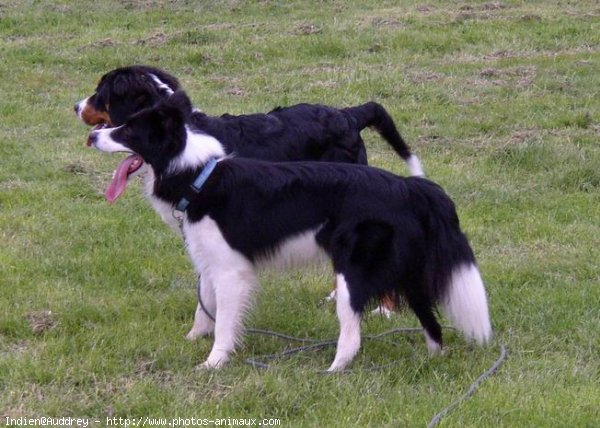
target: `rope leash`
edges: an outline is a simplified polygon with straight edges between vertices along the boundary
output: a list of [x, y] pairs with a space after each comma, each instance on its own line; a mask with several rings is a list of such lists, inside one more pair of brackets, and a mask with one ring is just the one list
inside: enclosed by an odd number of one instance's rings
[[481, 383], [494, 374], [499, 368], [508, 358], [508, 353], [503, 343], [500, 346], [500, 356], [492, 366], [478, 377], [469, 387], [468, 390], [445, 408], [439, 412], [435, 414], [427, 426], [427, 428], [432, 428], [438, 424], [442, 418], [455, 409], [460, 404], [475, 394]]
[[[274, 360], [301, 352], [335, 346], [338, 340], [332, 339], [327, 339], [323, 340], [306, 338], [300, 338], [268, 330], [258, 329], [246, 329], [246, 333], [274, 337], [279, 339], [311, 344], [288, 349], [278, 353], [271, 354], [245, 359], [244, 363], [256, 368], [267, 369], [271, 366], [263, 361], [267, 360]], [[446, 416], [459, 406], [463, 402], [469, 399], [475, 394], [482, 383], [494, 374], [505, 363], [508, 358], [508, 352], [504, 344], [500, 344], [500, 354], [498, 358], [491, 367], [481, 374], [469, 387], [465, 393], [464, 393], [446, 407], [435, 414], [428, 424], [426, 428], [433, 428]], [[407, 328], [396, 328], [374, 335], [365, 335], [361, 336], [361, 340], [377, 340], [399, 346], [400, 344], [396, 342], [382, 339], [387, 336], [398, 333], [420, 333], [424, 329], [416, 327], [414, 328], [409, 327]], [[200, 280], [198, 280], [197, 291], [198, 302], [206, 315], [214, 322], [216, 321], [214, 316], [209, 312], [202, 301]], [[375, 371], [387, 368], [397, 364], [400, 360], [397, 360], [387, 364], [370, 367], [365, 371]], [[324, 374], [333, 374], [324, 370], [317, 370], [317, 373]], [[354, 370], [343, 370], [335, 373], [350, 373]], [[450, 326], [443, 326], [444, 329], [455, 329]]]
[[[267, 360], [273, 360], [301, 352], [329, 347], [335, 347], [337, 343], [337, 339], [325, 339], [321, 340], [313, 339], [299, 338], [278, 333], [267, 330], [255, 329], [248, 329], [247, 331], [252, 334], [264, 335], [286, 340], [290, 340], [305, 343], [307, 342], [311, 344], [289, 349], [278, 353], [258, 356], [253, 358], [248, 358], [243, 362], [256, 368], [267, 369], [271, 367], [263, 361]], [[422, 333], [422, 329], [417, 327], [413, 328], [408, 328], [396, 328], [374, 335], [361, 335], [361, 340], [374, 340], [390, 344], [396, 346], [402, 345], [397, 342], [383, 339], [387, 336], [399, 333]], [[387, 364], [374, 366], [363, 370], [370, 371], [380, 370], [394, 365], [401, 360], [397, 360]], [[335, 372], [335, 374], [343, 373], [350, 373], [354, 371], [349, 369]], [[317, 370], [316, 372], [322, 374], [334, 374], [323, 370]]]

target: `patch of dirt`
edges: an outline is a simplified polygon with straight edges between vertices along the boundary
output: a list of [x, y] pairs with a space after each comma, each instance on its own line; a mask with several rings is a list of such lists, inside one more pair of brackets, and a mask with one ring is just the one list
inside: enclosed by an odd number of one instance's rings
[[88, 164], [84, 163], [80, 161], [75, 161], [64, 166], [63, 171], [76, 175], [89, 175], [95, 172], [92, 166]]
[[367, 49], [367, 52], [372, 53], [376, 53], [381, 51], [384, 49], [383, 45], [376, 43]]
[[491, 83], [501, 85], [508, 85], [513, 84], [518, 87], [526, 87], [531, 85], [537, 73], [537, 70], [535, 66], [525, 66], [523, 67], [518, 67], [506, 69], [500, 69], [492, 67], [487, 67], [479, 72], [479, 76], [486, 79]]
[[374, 17], [371, 21], [371, 25], [378, 28], [383, 27], [399, 28], [403, 28], [404, 24], [400, 21], [396, 19], [390, 18]]
[[479, 9], [488, 11], [495, 10], [500, 10], [509, 7], [501, 2], [491, 2], [489, 3], [485, 3], [479, 6]]
[[229, 95], [231, 95], [240, 97], [244, 97], [248, 94], [247, 93], [243, 88], [237, 86], [233, 86], [231, 87], [226, 89], [225, 92]]
[[164, 44], [165, 43], [169, 40], [169, 36], [168, 36], [162, 32], [158, 32], [149, 37], [142, 39], [137, 40], [132, 44], [137, 45], [151, 45], [155, 46]]
[[309, 86], [312, 88], [316, 87], [321, 88], [333, 89], [338, 87], [338, 83], [336, 81], [332, 80], [327, 80], [323, 81], [319, 80], [319, 81], [312, 82]]
[[491, 2], [478, 5], [473, 5], [469, 4], [462, 6], [458, 9], [459, 11], [454, 20], [455, 23], [460, 23], [469, 20], [486, 20], [497, 15], [497, 14], [492, 13], [509, 7], [501, 2]]
[[490, 59], [497, 59], [514, 58], [519, 56], [519, 54], [517, 53], [504, 50], [500, 51], [497, 51], [492, 53], [488, 55], [484, 55], [483, 59], [489, 60]]
[[135, 362], [134, 373], [137, 377], [151, 377], [163, 383], [167, 383], [172, 382], [174, 378], [174, 374], [170, 371], [159, 368], [156, 364], [156, 360], [152, 360], [145, 358], [140, 358]]
[[527, 22], [542, 22], [542, 17], [538, 15], [534, 14], [527, 14], [520, 17], [520, 21]]
[[470, 12], [475, 11], [492, 11], [504, 9], [509, 7], [501, 2], [491, 2], [478, 5], [472, 5], [470, 4], [462, 6], [458, 9], [461, 11], [466, 11]]
[[421, 13], [425, 14], [429, 13], [433, 11], [433, 9], [431, 6], [425, 5], [421, 5], [416, 7], [416, 10]]
[[155, 368], [156, 360], [152, 360], [141, 358], [136, 361], [134, 369], [134, 373], [141, 376], [151, 373], [155, 372]]
[[53, 313], [49, 310], [44, 310], [40, 311], [32, 312], [25, 316], [25, 318], [28, 322], [31, 329], [34, 334], [40, 334], [50, 330], [56, 327], [58, 323]]
[[501, 75], [501, 71], [493, 68], [485, 68], [478, 74], [482, 77], [492, 78], [493, 77], [498, 77]]
[[71, 7], [67, 5], [47, 5], [48, 10], [55, 12], [61, 13], [62, 14], [66, 14], [71, 12]]
[[101, 39], [87, 44], [82, 46], [77, 50], [81, 51], [87, 49], [103, 48], [115, 46], [117, 43], [113, 40], [110, 38], [104, 38], [106, 39]]
[[424, 70], [416, 72], [411, 72], [409, 77], [413, 83], [423, 83], [427, 82], [436, 81], [442, 79], [443, 77], [442, 75], [428, 70]]
[[0, 190], [12, 190], [24, 188], [29, 184], [25, 182], [17, 178], [18, 179], [8, 180], [0, 182]]
[[429, 143], [429, 144], [433, 143], [438, 144], [448, 144], [452, 142], [450, 138], [435, 134], [431, 134], [433, 135], [422, 135], [418, 137], [417, 136], [417, 141], [420, 145], [422, 143], [426, 144]]
[[164, 2], [156, 0], [122, 0], [122, 4], [126, 9], [143, 11], [148, 11], [158, 9], [156, 8], [162, 9], [163, 4]]
[[29, 345], [27, 341], [22, 340], [12, 343], [8, 343], [7, 345], [2, 347], [4, 349], [0, 349], [0, 356], [18, 356], [24, 353], [27, 349]]
[[312, 23], [303, 23], [301, 24], [295, 28], [295, 34], [302, 35], [308, 35], [321, 33], [323, 30], [323, 28], [316, 25]]
[[509, 140], [509, 143], [518, 144], [534, 139], [540, 135], [540, 131], [536, 129], [523, 129], [525, 130], [520, 130], [513, 133], [512, 134]]
[[487, 19], [475, 13], [467, 12], [462, 12], [457, 15], [453, 21], [455, 23], [462, 23], [469, 20], [482, 19]]

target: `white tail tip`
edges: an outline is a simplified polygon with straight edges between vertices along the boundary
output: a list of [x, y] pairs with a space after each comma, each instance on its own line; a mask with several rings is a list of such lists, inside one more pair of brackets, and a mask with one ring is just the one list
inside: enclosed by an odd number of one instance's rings
[[454, 271], [451, 278], [451, 284], [447, 295], [443, 305], [446, 314], [454, 326], [462, 332], [469, 339], [474, 340], [481, 345], [490, 341], [492, 332], [488, 309], [486, 294], [483, 282], [477, 267], [473, 264], [461, 266]]
[[406, 161], [406, 163], [412, 176], [419, 176], [424, 177], [425, 175], [420, 161], [416, 155], [412, 154]]

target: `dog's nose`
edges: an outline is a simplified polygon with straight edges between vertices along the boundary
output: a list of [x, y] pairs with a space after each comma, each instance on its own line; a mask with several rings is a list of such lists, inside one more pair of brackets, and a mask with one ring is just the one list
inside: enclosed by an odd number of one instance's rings
[[79, 114], [79, 103], [75, 103], [74, 108], [74, 112], [77, 114]]
[[87, 141], [87, 146], [90, 147], [94, 145], [97, 140], [97, 131], [93, 131], [89, 133]]

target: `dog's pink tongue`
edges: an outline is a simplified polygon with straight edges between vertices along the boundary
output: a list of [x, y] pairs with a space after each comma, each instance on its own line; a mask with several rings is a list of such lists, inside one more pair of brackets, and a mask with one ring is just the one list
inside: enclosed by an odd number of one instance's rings
[[121, 162], [113, 174], [113, 178], [109, 186], [105, 192], [105, 196], [108, 201], [112, 203], [123, 193], [127, 185], [130, 170], [135, 170], [139, 168], [133, 168], [134, 163], [143, 162], [139, 155], [132, 154]]

